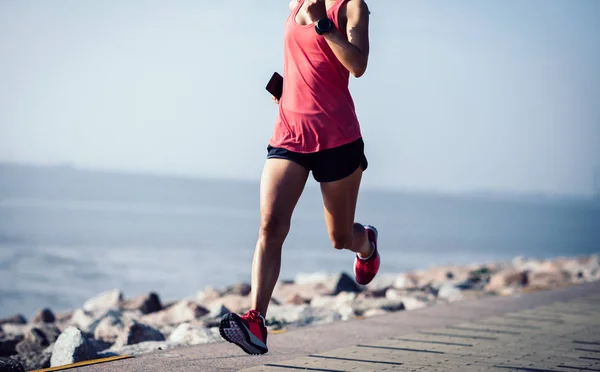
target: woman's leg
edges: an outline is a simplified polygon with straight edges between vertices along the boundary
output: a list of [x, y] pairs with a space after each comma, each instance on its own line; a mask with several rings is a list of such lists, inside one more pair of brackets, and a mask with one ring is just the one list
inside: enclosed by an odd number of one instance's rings
[[361, 181], [362, 177], [363, 169], [360, 167], [349, 176], [338, 181], [328, 182], [323, 182], [320, 184], [324, 205], [325, 219], [330, 239], [335, 249], [347, 249], [356, 253], [363, 258], [369, 257], [375, 249], [369, 241], [366, 231], [362, 224], [354, 223], [356, 205]]
[[279, 275], [281, 262], [282, 246], [289, 231], [293, 211], [302, 193], [307, 180], [309, 171], [304, 167], [287, 159], [266, 159], [261, 180], [260, 195], [260, 205], [261, 219], [258, 239], [253, 260], [252, 273], [252, 309], [258, 310], [264, 317]]

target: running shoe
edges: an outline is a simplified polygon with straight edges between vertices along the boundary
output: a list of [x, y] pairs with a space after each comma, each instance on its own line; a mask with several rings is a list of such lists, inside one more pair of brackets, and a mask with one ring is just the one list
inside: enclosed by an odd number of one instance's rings
[[268, 349], [266, 344], [267, 336], [267, 330], [264, 317], [256, 310], [251, 310], [240, 316], [234, 313], [225, 314], [220, 323], [219, 330], [222, 337], [227, 341], [235, 344], [244, 350], [246, 353], [255, 355], [268, 353]]
[[357, 254], [355, 258], [354, 267], [355, 281], [361, 285], [366, 285], [371, 282], [378, 272], [380, 265], [380, 258], [377, 245], [378, 233], [377, 229], [374, 226], [364, 225], [369, 241], [373, 245], [374, 250], [370, 257], [365, 259], [361, 258]]

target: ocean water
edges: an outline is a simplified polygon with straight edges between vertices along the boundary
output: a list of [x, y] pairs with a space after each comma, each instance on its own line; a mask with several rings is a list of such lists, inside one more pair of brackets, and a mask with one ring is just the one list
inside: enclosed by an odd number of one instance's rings
[[[38, 308], [46, 306], [58, 311], [78, 307], [88, 298], [106, 289], [121, 288], [127, 297], [155, 291], [166, 301], [193, 295], [206, 286], [222, 286], [250, 279], [250, 266], [255, 244], [259, 219], [258, 202], [258, 183], [192, 179], [83, 171], [66, 168], [41, 168], [0, 165], [0, 317], [19, 312], [29, 317]], [[362, 190], [356, 215], [358, 221], [376, 225], [379, 230], [383, 273], [393, 273], [445, 264], [458, 264], [510, 259], [519, 255], [542, 258], [596, 253], [600, 251], [600, 204], [593, 201], [514, 198], [490, 198]], [[292, 278], [299, 272], [352, 272], [353, 253], [333, 250], [328, 240], [319, 190], [308, 186], [293, 217], [292, 229], [284, 247], [281, 278]]]

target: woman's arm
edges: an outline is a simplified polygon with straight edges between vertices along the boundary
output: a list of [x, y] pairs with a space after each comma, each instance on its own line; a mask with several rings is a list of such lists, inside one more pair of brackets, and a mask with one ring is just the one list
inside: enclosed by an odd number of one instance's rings
[[[348, 0], [346, 7], [346, 16], [347, 20], [346, 31], [347, 35], [345, 36], [335, 28], [323, 35], [334, 53], [340, 61], [350, 72], [354, 76], [358, 78], [364, 74], [367, 68], [369, 51], [369, 10], [367, 4], [362, 0]], [[307, 10], [314, 22], [326, 17], [325, 0], [309, 0], [310, 4]], [[314, 11], [311, 12], [310, 6], [314, 6]]]

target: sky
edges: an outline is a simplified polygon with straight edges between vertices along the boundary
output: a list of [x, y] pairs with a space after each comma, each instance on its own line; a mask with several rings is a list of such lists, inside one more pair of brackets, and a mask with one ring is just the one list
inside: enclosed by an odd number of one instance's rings
[[[264, 88], [273, 71], [282, 72], [283, 27], [289, 11], [286, 0], [237, 1], [231, 0], [208, 1], [100, 0], [14, 1], [0, 0], [0, 162], [67, 164], [79, 167], [181, 175], [259, 180], [278, 108]], [[594, 184], [594, 174], [600, 181], [600, 0], [499, 0], [480, 2], [457, 0], [451, 2], [371, 0], [371, 51], [368, 72], [359, 79], [351, 78], [350, 84], [365, 141], [370, 166], [364, 176], [364, 187], [454, 192], [491, 191], [591, 196], [600, 184]]]

